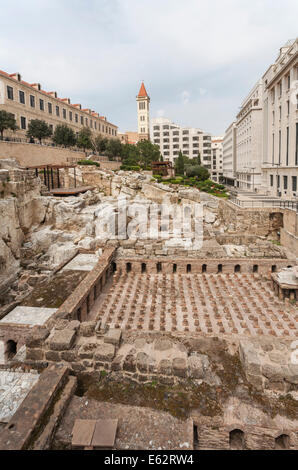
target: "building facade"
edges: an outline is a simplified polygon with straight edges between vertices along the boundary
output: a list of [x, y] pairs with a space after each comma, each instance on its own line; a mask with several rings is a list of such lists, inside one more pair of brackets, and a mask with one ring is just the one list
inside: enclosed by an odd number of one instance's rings
[[231, 186], [235, 186], [236, 178], [236, 123], [234, 122], [226, 129], [223, 140], [223, 175], [224, 183]]
[[151, 133], [151, 139], [154, 144], [158, 145], [164, 160], [168, 160], [174, 163], [178, 157], [180, 149], [188, 158], [196, 158], [200, 153], [201, 163], [207, 167], [211, 172], [211, 134], [205, 132], [200, 129], [187, 127], [181, 127], [170, 120], [165, 118], [156, 118], [152, 120]]
[[138, 128], [139, 140], [150, 140], [150, 98], [147, 93], [144, 83], [142, 83], [138, 94], [136, 98], [137, 104]]
[[262, 122], [263, 118], [262, 114], [263, 104], [262, 98], [263, 90], [262, 80], [259, 80], [242, 104], [239, 113], [237, 114], [236, 129], [236, 153], [237, 157], [236, 168], [236, 185], [238, 188], [255, 192], [259, 189], [262, 183], [262, 176], [261, 169], [263, 158], [263, 129]]
[[44, 120], [51, 127], [53, 132], [58, 124], [65, 124], [72, 128], [77, 135], [83, 127], [88, 127], [94, 135], [100, 134], [105, 137], [110, 138], [117, 138], [117, 126], [107, 121], [106, 117], [100, 115], [90, 109], [83, 109], [81, 104], [72, 104], [69, 98], [59, 98], [56, 92], [47, 92], [42, 89], [39, 83], [30, 84], [22, 80], [21, 75], [17, 73], [13, 74], [8, 74], [0, 70], [0, 108], [14, 115], [19, 128], [16, 132], [6, 131], [5, 135], [9, 137], [21, 140], [25, 140], [29, 122], [34, 119]]
[[218, 183], [222, 181], [223, 175], [223, 136], [219, 136], [217, 137], [212, 137], [211, 142], [211, 179], [214, 181]]
[[262, 167], [263, 175], [263, 187], [268, 195], [277, 196], [288, 199], [298, 199], [298, 38], [294, 41], [289, 41], [285, 46], [280, 49], [279, 55], [275, 63], [270, 66], [263, 76], [264, 95], [263, 124], [264, 131], [263, 138], [263, 163]]

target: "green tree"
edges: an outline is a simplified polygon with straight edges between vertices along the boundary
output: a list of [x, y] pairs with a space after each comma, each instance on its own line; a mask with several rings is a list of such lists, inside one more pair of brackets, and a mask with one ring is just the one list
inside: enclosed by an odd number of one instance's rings
[[94, 147], [92, 140], [92, 134], [90, 129], [86, 127], [85, 127], [80, 130], [80, 131], [77, 138], [77, 143], [78, 147], [83, 148], [85, 152], [86, 150], [87, 149], [93, 149]]
[[14, 131], [18, 129], [14, 115], [12, 113], [8, 113], [8, 112], [4, 110], [0, 110], [0, 130], [1, 140], [3, 140], [3, 134], [5, 130], [9, 129], [13, 131]]
[[175, 173], [178, 175], [184, 175], [185, 167], [185, 158], [180, 149], [178, 157], [175, 163]]
[[131, 166], [135, 166], [139, 164], [140, 157], [139, 152], [136, 145], [125, 143], [127, 144], [122, 145], [121, 158], [124, 165]]
[[70, 127], [65, 124], [60, 124], [56, 126], [53, 136], [53, 142], [58, 145], [61, 145], [65, 147], [70, 147], [75, 145], [76, 143], [76, 136], [74, 131]]
[[106, 150], [108, 142], [108, 139], [105, 137], [100, 136], [102, 135], [97, 135], [94, 142], [95, 149], [100, 153], [104, 153]]
[[206, 167], [199, 165], [194, 165], [192, 166], [187, 166], [186, 171], [186, 175], [189, 177], [197, 177], [198, 180], [203, 181], [208, 179], [210, 175], [208, 170]]
[[43, 138], [46, 138], [51, 136], [52, 134], [52, 130], [48, 124], [45, 121], [37, 119], [34, 119], [29, 122], [27, 133], [27, 137], [32, 138], [37, 138], [41, 144]]
[[106, 145], [105, 155], [106, 155], [110, 158], [108, 159], [113, 159], [116, 157], [121, 157], [122, 149], [122, 145], [119, 139], [109, 139]]
[[150, 168], [151, 162], [156, 161], [160, 161], [161, 156], [159, 146], [153, 144], [148, 140], [142, 140], [137, 143], [137, 149], [139, 153], [139, 161], [142, 167], [146, 170]]

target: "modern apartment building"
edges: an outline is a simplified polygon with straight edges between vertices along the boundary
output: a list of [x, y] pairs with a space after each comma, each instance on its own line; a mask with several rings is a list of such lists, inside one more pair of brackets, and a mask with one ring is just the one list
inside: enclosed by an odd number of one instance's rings
[[262, 180], [261, 168], [262, 164], [263, 138], [262, 113], [263, 103], [262, 99], [263, 87], [262, 80], [259, 80], [242, 103], [239, 113], [237, 114], [236, 127], [236, 186], [242, 189], [249, 190], [255, 192], [261, 186]]
[[263, 163], [262, 167], [263, 175], [263, 186], [268, 195], [277, 196], [289, 199], [298, 197], [298, 39], [288, 42], [285, 46], [280, 49], [280, 53], [275, 63], [270, 66], [263, 76], [264, 94], [263, 117]]
[[223, 136], [219, 136], [217, 137], [212, 137], [211, 142], [211, 179], [216, 182], [218, 183], [222, 181], [223, 175]]
[[236, 176], [236, 123], [234, 122], [226, 129], [222, 144], [223, 148], [223, 178], [225, 183], [232, 186], [235, 186]]
[[178, 157], [180, 149], [183, 154], [191, 158], [197, 157], [200, 152], [201, 163], [211, 171], [211, 134], [205, 132], [200, 129], [187, 127], [182, 127], [165, 118], [156, 118], [152, 120], [151, 133], [151, 139], [153, 143], [158, 145], [164, 160], [170, 160], [173, 164]]
[[70, 127], [78, 134], [83, 127], [89, 127], [94, 134], [101, 134], [105, 137], [110, 138], [117, 138], [117, 126], [107, 121], [106, 117], [100, 115], [90, 109], [83, 109], [81, 104], [72, 104], [69, 98], [59, 98], [56, 92], [50, 92], [44, 91], [39, 83], [30, 84], [22, 80], [20, 73], [9, 74], [0, 70], [0, 108], [14, 114], [19, 130], [14, 132], [6, 130], [5, 135], [13, 138], [22, 139], [26, 139], [26, 134], [30, 120], [35, 119], [45, 120], [51, 127], [53, 131], [58, 124], [66, 124]]

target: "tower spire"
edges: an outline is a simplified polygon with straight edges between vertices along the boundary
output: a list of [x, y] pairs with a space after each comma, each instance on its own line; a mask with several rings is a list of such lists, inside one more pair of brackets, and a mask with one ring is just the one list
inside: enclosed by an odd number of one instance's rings
[[150, 125], [149, 110], [150, 98], [147, 92], [143, 80], [138, 94], [136, 98], [137, 103], [138, 125], [138, 130], [139, 140], [150, 140]]

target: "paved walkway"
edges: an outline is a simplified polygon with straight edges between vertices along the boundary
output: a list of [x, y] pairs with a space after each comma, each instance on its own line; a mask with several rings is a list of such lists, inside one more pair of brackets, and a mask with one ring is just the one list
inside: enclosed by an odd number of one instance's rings
[[292, 304], [286, 305], [274, 295], [269, 281], [264, 281], [259, 275], [245, 274], [160, 274], [151, 275], [131, 273], [122, 274], [116, 273], [109, 291], [103, 294], [96, 302], [91, 313], [92, 318], [101, 317], [103, 322], [121, 329], [182, 332], [186, 331], [214, 335], [232, 334], [253, 336], [260, 335], [271, 335], [279, 337], [297, 337], [298, 327], [298, 309]]

